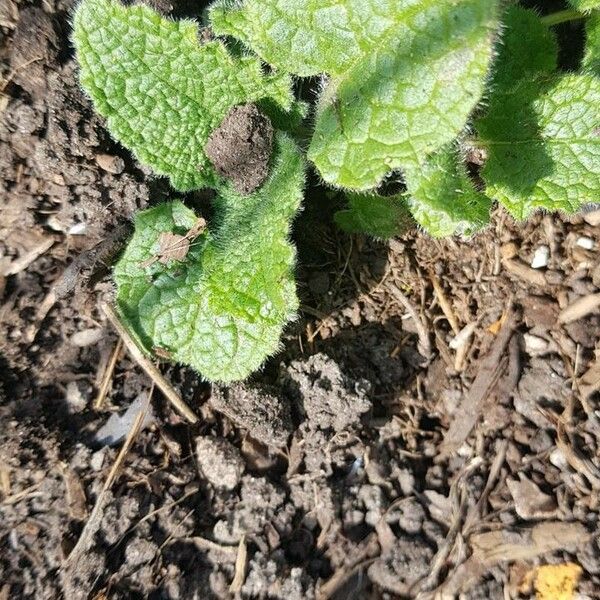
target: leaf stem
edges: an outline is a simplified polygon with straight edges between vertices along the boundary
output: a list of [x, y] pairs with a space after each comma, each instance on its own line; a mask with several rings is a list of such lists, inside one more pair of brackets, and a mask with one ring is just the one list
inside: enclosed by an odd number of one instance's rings
[[558, 11], [547, 15], [541, 18], [541, 20], [545, 25], [549, 27], [557, 25], [566, 22], [576, 20], [584, 19], [586, 15], [574, 9], [565, 9], [567, 10]]

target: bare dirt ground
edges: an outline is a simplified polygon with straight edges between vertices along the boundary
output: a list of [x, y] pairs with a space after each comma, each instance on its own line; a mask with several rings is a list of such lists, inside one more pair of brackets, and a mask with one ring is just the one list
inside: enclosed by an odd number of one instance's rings
[[[1, 1], [0, 18], [0, 285], [0, 598], [302, 599], [429, 598], [572, 598], [568, 585], [575, 585], [580, 598], [600, 598], [600, 422], [600, 211], [569, 219], [542, 214], [519, 226], [498, 210], [489, 229], [470, 240], [434, 241], [416, 231], [386, 244], [340, 233], [331, 223], [332, 203], [323, 192], [313, 193], [295, 227], [302, 314], [286, 331], [281, 352], [246, 384], [212, 388], [191, 371], [162, 365], [161, 370], [200, 419], [193, 427], [177, 414], [123, 349], [98, 305], [111, 298], [110, 263], [121, 248], [135, 210], [170, 197], [167, 182], [154, 178], [111, 140], [78, 87], [68, 35], [71, 0]], [[107, 419], [150, 400], [150, 415], [115, 472], [111, 471], [124, 442], [108, 439]], [[207, 198], [190, 193], [185, 202], [202, 209]]]

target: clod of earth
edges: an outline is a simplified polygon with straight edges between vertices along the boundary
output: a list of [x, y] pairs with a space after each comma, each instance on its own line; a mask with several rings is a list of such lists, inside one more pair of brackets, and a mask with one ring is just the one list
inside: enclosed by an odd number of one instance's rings
[[274, 129], [268, 117], [252, 103], [232, 107], [221, 123], [210, 136], [204, 148], [205, 152], [218, 174], [230, 181], [237, 192], [243, 195], [250, 194], [261, 186], [267, 178], [269, 170], [269, 163], [272, 151]]

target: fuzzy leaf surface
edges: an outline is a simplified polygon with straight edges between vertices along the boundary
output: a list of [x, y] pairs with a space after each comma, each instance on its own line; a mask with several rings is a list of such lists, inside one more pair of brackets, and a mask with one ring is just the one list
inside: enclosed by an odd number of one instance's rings
[[494, 61], [492, 78], [490, 87], [493, 93], [504, 90], [514, 85], [518, 80], [542, 73], [551, 73], [557, 69], [558, 45], [553, 31], [542, 22], [540, 18], [534, 11], [528, 10], [517, 5], [510, 5], [505, 11], [502, 19], [503, 31], [501, 40], [497, 47], [497, 55]]
[[335, 213], [334, 220], [339, 227], [349, 233], [366, 234], [378, 239], [388, 239], [402, 234], [409, 230], [415, 224], [407, 208], [404, 198], [400, 195], [396, 195], [387, 197], [373, 194], [349, 192], [347, 196], [349, 208]]
[[600, 8], [600, 0], [568, 0], [569, 4], [574, 8], [580, 11], [585, 12], [590, 11], [594, 9]]
[[593, 72], [596, 76], [600, 77], [600, 13], [594, 13], [587, 19], [586, 28], [586, 41], [584, 55], [582, 65], [585, 69]]
[[75, 13], [73, 38], [80, 67], [80, 80], [98, 112], [106, 118], [109, 131], [122, 144], [132, 150], [139, 160], [161, 175], [169, 176], [174, 187], [183, 191], [217, 184], [218, 178], [203, 149], [210, 134], [221, 122], [232, 106], [242, 103], [264, 101], [286, 111], [292, 108], [291, 79], [283, 74], [264, 75], [258, 58], [246, 56], [233, 57], [219, 40], [200, 43], [198, 25], [188, 20], [175, 21], [167, 19], [143, 4], [124, 7], [118, 0], [83, 0]]
[[442, 237], [452, 235], [456, 233], [469, 235], [488, 224], [491, 200], [483, 194], [475, 190], [463, 164], [452, 147], [447, 147], [429, 157], [416, 168], [405, 171], [405, 178], [407, 186], [407, 204], [416, 221], [433, 237]]
[[477, 124], [481, 144], [487, 149], [488, 159], [482, 172], [488, 195], [502, 203], [517, 219], [525, 219], [537, 208], [575, 212], [583, 203], [596, 202], [600, 194], [600, 80], [591, 74], [557, 76], [548, 80], [525, 80], [506, 93], [494, 95], [487, 114]]
[[495, 2], [487, 0], [468, 0], [457, 2], [452, 0], [415, 2], [406, 0], [397, 2], [395, 10], [397, 24], [386, 43], [375, 49], [345, 74], [340, 82], [333, 80], [319, 107], [313, 136], [308, 153], [323, 178], [330, 184], [357, 190], [375, 188], [391, 170], [410, 167], [454, 139], [464, 127], [469, 115], [481, 97], [491, 56], [493, 32], [496, 26], [497, 7]]
[[264, 60], [277, 68], [302, 76], [310, 76], [325, 73], [332, 75], [341, 75], [388, 38], [398, 21], [399, 8], [397, 0], [249, 0], [233, 3], [229, 0], [219, 0], [212, 4], [209, 13], [212, 26], [216, 34], [233, 36], [251, 48]]
[[215, 226], [193, 243], [185, 261], [163, 264], [156, 262], [149, 266], [147, 262], [157, 251], [158, 240], [162, 232], [185, 233], [196, 220], [194, 213], [179, 202], [163, 204], [140, 213], [136, 219], [135, 233], [113, 274], [118, 288], [117, 302], [123, 318], [149, 353], [155, 346], [169, 353], [175, 361], [190, 365], [209, 380], [225, 382], [244, 379], [278, 349], [280, 335], [285, 324], [294, 317], [298, 307], [294, 278], [295, 251], [288, 239], [290, 223], [300, 204], [304, 179], [304, 163], [295, 143], [279, 133], [271, 176], [253, 195], [241, 197], [228, 186], [223, 187], [216, 201]]
[[314, 133], [308, 154], [327, 183], [356, 190], [375, 188], [388, 172], [419, 160], [453, 140], [464, 126], [469, 115], [481, 97], [492, 53], [492, 42], [499, 23], [499, 1], [495, 0], [246, 0], [240, 3], [219, 2], [210, 14], [216, 32], [235, 35], [271, 64], [302, 76], [326, 72], [331, 78], [320, 99]]

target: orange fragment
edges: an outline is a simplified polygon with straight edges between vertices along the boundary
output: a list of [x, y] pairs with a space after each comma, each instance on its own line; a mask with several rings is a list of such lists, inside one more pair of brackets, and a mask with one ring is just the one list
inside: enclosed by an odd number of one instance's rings
[[536, 596], [537, 600], [573, 600], [578, 582], [582, 572], [582, 568], [577, 564], [571, 562], [554, 565], [544, 565], [538, 568], [535, 582]]

